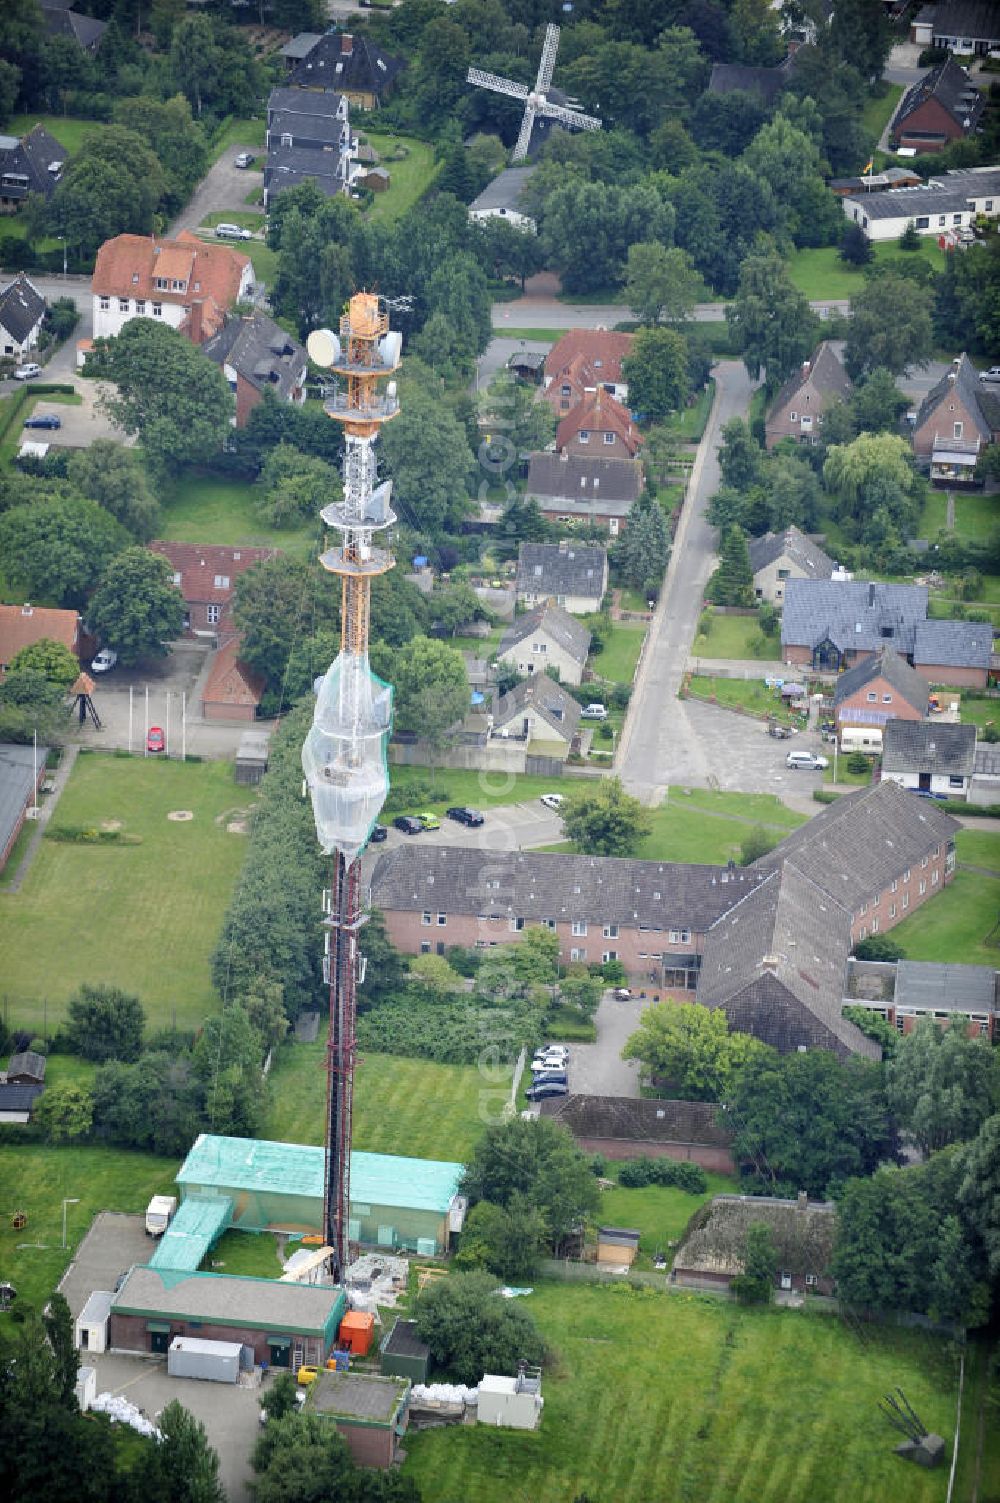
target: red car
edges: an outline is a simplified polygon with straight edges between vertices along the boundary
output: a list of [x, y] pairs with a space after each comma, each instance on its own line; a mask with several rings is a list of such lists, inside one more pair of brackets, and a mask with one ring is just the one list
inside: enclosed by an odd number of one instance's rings
[[148, 731], [146, 745], [146, 749], [148, 753], [162, 753], [165, 749], [165, 738], [163, 729], [157, 726], [151, 726]]

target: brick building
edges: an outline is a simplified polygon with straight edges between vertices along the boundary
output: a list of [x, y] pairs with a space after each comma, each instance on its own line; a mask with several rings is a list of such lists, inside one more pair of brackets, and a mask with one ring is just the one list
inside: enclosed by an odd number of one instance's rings
[[222, 327], [227, 313], [238, 302], [250, 299], [255, 278], [249, 257], [223, 244], [203, 241], [186, 229], [173, 239], [123, 234], [106, 241], [98, 250], [91, 286], [92, 290], [94, 338], [116, 336], [132, 318], [149, 317], [179, 330], [193, 343], [199, 346]]
[[80, 617], [76, 611], [34, 606], [27, 602], [22, 605], [0, 605], [0, 683], [3, 679], [7, 667], [19, 651], [44, 639], [57, 641], [79, 657], [81, 646], [81, 632]]
[[822, 424], [824, 411], [836, 401], [846, 401], [853, 389], [852, 383], [829, 341], [822, 341], [813, 354], [782, 386], [768, 411], [765, 424], [766, 448], [771, 451], [782, 439], [791, 438], [800, 443], [815, 445], [822, 441]]
[[968, 1036], [985, 1038], [993, 1042], [1000, 1040], [1000, 973], [990, 967], [918, 961], [877, 962], [851, 959], [845, 969], [844, 1005], [860, 1006], [880, 1016], [900, 1033], [911, 1033], [922, 1022], [931, 1021], [938, 1027], [949, 1027], [957, 1018], [967, 1022]]
[[635, 335], [610, 330], [575, 329], [567, 332], [552, 346], [544, 362], [543, 394], [558, 416], [566, 415], [579, 401], [601, 389], [621, 403], [627, 402], [628, 388], [622, 369], [622, 362], [631, 352]]
[[712, 1173], [735, 1174], [737, 1167], [731, 1152], [732, 1134], [718, 1123], [718, 1108], [714, 1103], [653, 1099], [571, 1095], [542, 1102], [540, 1112], [568, 1128], [582, 1152], [618, 1161], [636, 1157], [664, 1157], [696, 1163]]
[[881, 729], [892, 719], [922, 721], [927, 713], [930, 692], [927, 680], [892, 648], [885, 648], [867, 658], [839, 676], [834, 689], [834, 711], [838, 730], [850, 727], [872, 727]]
[[940, 485], [973, 484], [981, 450], [1000, 439], [1000, 397], [985, 387], [967, 355], [963, 353], [924, 399], [918, 411], [911, 438], [914, 453], [922, 467], [928, 468], [931, 481]]
[[993, 630], [991, 624], [966, 621], [928, 620], [917, 625], [914, 638], [913, 663], [917, 670], [931, 683], [956, 687], [983, 688], [987, 686], [992, 664]]
[[546, 520], [564, 524], [578, 522], [606, 529], [610, 536], [617, 536], [624, 527], [630, 510], [642, 491], [643, 475], [640, 460], [624, 458], [606, 458], [601, 454], [564, 453], [537, 452], [531, 453], [525, 493], [526, 500], [535, 500]]
[[624, 406], [601, 387], [585, 395], [560, 421], [556, 433], [556, 447], [558, 451], [573, 454], [588, 454], [596, 452], [605, 457], [620, 459], [634, 459], [642, 442], [642, 436]]
[[985, 108], [985, 99], [965, 68], [950, 56], [910, 86], [903, 95], [891, 123], [889, 137], [892, 149], [911, 148], [920, 153], [940, 151], [953, 142], [964, 139], [977, 130]]
[[228, 317], [223, 328], [204, 344], [203, 353], [221, 367], [235, 397], [234, 427], [244, 428], [251, 413], [269, 391], [278, 400], [299, 405], [305, 402], [307, 366], [306, 350], [272, 319], [258, 309], [249, 315]]
[[155, 540], [148, 545], [150, 550], [166, 558], [174, 571], [174, 583], [180, 589], [184, 602], [186, 615], [184, 629], [187, 635], [217, 637], [223, 645], [235, 632], [232, 611], [237, 579], [252, 567], [277, 555], [278, 550], [261, 547], [234, 547]]
[[887, 646], [908, 658], [912, 657], [917, 625], [926, 619], [928, 596], [927, 587], [852, 580], [790, 578], [786, 583], [781, 632], [782, 658], [786, 663], [831, 672], [847, 669]]

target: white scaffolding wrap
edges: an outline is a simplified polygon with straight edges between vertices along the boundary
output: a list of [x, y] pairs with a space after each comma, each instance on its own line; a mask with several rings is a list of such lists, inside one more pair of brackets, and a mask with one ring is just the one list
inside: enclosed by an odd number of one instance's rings
[[328, 854], [339, 851], [351, 862], [365, 845], [388, 792], [387, 746], [391, 722], [392, 688], [371, 672], [367, 656], [340, 653], [324, 676], [319, 689], [312, 726], [303, 745], [302, 764], [311, 796], [319, 846]]

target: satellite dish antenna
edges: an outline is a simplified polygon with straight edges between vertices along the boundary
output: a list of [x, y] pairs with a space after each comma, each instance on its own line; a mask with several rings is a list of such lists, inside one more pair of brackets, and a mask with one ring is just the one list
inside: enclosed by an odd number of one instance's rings
[[328, 327], [311, 331], [307, 339], [307, 351], [312, 362], [322, 368], [330, 368], [340, 357], [341, 347], [339, 338]]

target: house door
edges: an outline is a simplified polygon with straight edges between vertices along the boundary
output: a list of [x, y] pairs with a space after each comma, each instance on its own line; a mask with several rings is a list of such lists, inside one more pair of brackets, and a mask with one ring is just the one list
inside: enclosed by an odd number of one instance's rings
[[928, 772], [921, 772], [918, 776], [918, 789], [923, 792], [930, 792], [931, 788], [931, 774]]
[[284, 1338], [275, 1338], [268, 1341], [271, 1368], [283, 1368], [287, 1369], [290, 1365], [291, 1345], [290, 1339]]
[[159, 1355], [167, 1355], [171, 1338], [169, 1328], [165, 1330], [150, 1330], [149, 1335], [151, 1353]]

